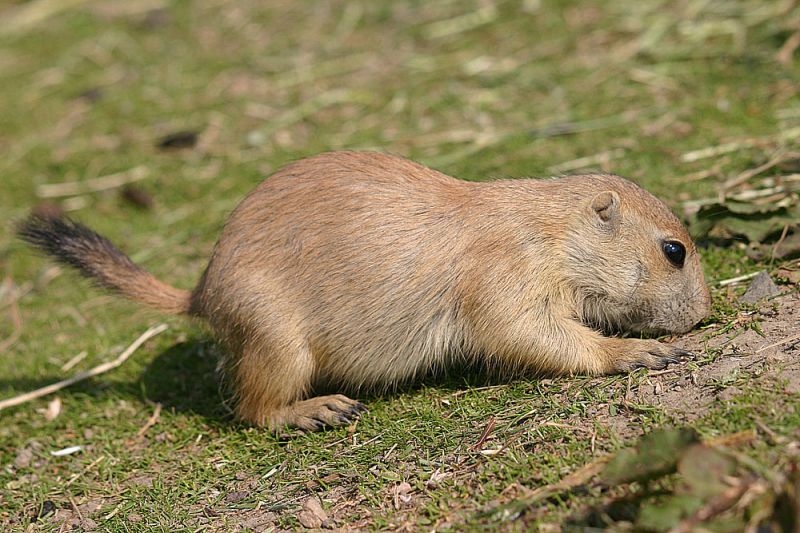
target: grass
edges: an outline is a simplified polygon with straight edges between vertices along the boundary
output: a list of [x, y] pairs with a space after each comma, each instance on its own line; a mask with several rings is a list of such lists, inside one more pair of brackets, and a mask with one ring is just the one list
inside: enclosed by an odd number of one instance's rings
[[[797, 60], [784, 65], [775, 59], [799, 18], [789, 2], [640, 2], [617, 0], [596, 5], [564, 1], [429, 2], [147, 1], [130, 2], [88, 1], [48, 14], [46, 2], [34, 0], [0, 7], [0, 194], [0, 269], [7, 285], [0, 297], [0, 339], [19, 335], [0, 355], [0, 398], [19, 394], [114, 357], [146, 328], [164, 320], [170, 329], [146, 344], [122, 368], [58, 393], [63, 412], [50, 422], [41, 413], [45, 399], [0, 414], [0, 522], [22, 531], [47, 501], [62, 509], [78, 508], [99, 527], [113, 531], [213, 527], [299, 527], [298, 505], [315, 493], [340, 526], [359, 519], [362, 528], [441, 528], [453, 523], [509, 528], [555, 523], [603, 499], [598, 492], [552, 500], [526, 513], [523, 522], [496, 523], [479, 513], [560, 478], [599, 455], [617, 449], [644, 430], [675, 420], [658, 407], [628, 408], [624, 432], [596, 416], [624, 403], [627, 377], [557, 379], [499, 384], [460, 374], [384, 397], [366, 399], [370, 414], [354, 427], [286, 440], [232, 422], [223, 404], [214, 374], [216, 348], [200, 324], [164, 317], [101, 293], [24, 249], [12, 236], [13, 222], [45, 200], [36, 194], [42, 184], [87, 180], [143, 166], [148, 175], [136, 185], [154, 198], [155, 207], [145, 211], [123, 200], [118, 189], [50, 199], [116, 242], [155, 275], [186, 289], [194, 285], [230, 209], [263, 178], [287, 161], [331, 149], [376, 149], [405, 155], [467, 180], [549, 175], [556, 169], [582, 170], [579, 158], [589, 158], [589, 166], [630, 176], [679, 210], [682, 201], [714, 195], [716, 183], [765, 161], [783, 133], [800, 125]], [[790, 403], [777, 391], [748, 392], [731, 405], [719, 403], [692, 425], [711, 436], [753, 426], [755, 413], [778, 433], [790, 435], [798, 416], [768, 407]], [[721, 280], [760, 269], [736, 246], [704, 250], [703, 259], [709, 280]], [[745, 138], [764, 139], [754, 146], [692, 162], [681, 160], [684, 153]], [[162, 151], [155, 146], [161, 136], [181, 130], [198, 131], [200, 143], [193, 149]], [[724, 292], [715, 294], [715, 322], [729, 321], [737, 311]], [[486, 450], [505, 449], [493, 455], [472, 450], [492, 415], [497, 423]], [[165, 406], [156, 425], [139, 440], [135, 436], [153, 412], [155, 401]], [[79, 454], [53, 458], [48, 452], [77, 444], [86, 446]], [[71, 372], [61, 371], [62, 364], [83, 351], [86, 355]], [[768, 463], [771, 448], [755, 447], [750, 453]], [[33, 451], [28, 464], [14, 466], [22, 449]], [[56, 530], [60, 524], [43, 517], [37, 527]], [[29, 13], [44, 15], [38, 22], [22, 23]]]

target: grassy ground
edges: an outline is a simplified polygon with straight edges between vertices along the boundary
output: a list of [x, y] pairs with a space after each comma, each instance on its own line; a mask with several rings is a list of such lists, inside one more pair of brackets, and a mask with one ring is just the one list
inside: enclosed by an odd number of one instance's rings
[[[164, 321], [170, 329], [145, 344], [122, 368], [58, 393], [62, 411], [53, 421], [45, 418], [46, 399], [0, 413], [0, 525], [58, 530], [68, 519], [85, 529], [140, 530], [187, 528], [289, 528], [317, 524], [371, 528], [444, 528], [450, 523], [518, 527], [559, 523], [604, 500], [598, 491], [543, 501], [504, 522], [483, 512], [548, 484], [656, 426], [687, 420], [708, 438], [754, 427], [756, 419], [785, 438], [797, 438], [796, 395], [781, 388], [751, 387], [745, 374], [731, 400], [714, 399], [698, 418], [655, 405], [621, 414], [612, 425], [599, 416], [626, 400], [628, 377], [560, 379], [499, 384], [457, 375], [387, 397], [365, 399], [371, 413], [353, 427], [286, 440], [234, 423], [223, 406], [214, 374], [216, 348], [200, 325], [161, 316], [101, 293], [24, 249], [12, 236], [12, 222], [44, 202], [53, 203], [107, 235], [157, 276], [186, 289], [194, 285], [227, 214], [244, 194], [277, 167], [293, 159], [331, 149], [376, 149], [408, 156], [466, 180], [534, 176], [598, 168], [630, 176], [679, 210], [682, 201], [714, 195], [720, 181], [762, 163], [777, 146], [796, 144], [800, 122], [800, 76], [787, 44], [800, 19], [794, 2], [726, 1], [588, 2], [544, 0], [460, 2], [368, 1], [307, 2], [214, 0], [190, 2], [156, 0], [51, 2], [35, 0], [0, 6], [0, 276], [0, 398], [22, 393], [112, 358], [150, 326]], [[707, 249], [703, 258], [709, 280], [717, 281], [771, 266], [752, 263], [739, 246]], [[121, 180], [131, 179], [155, 205], [145, 210], [95, 179], [120, 173]], [[717, 313], [705, 333], [743, 325], [727, 292], [716, 291]], [[178, 131], [197, 132], [197, 145], [181, 149], [158, 149], [159, 138]], [[739, 150], [691, 160], [687, 152], [753, 138]], [[747, 452], [771, 465], [776, 447], [759, 440]], [[474, 449], [491, 416], [496, 427], [487, 441]], [[55, 457], [50, 451], [81, 444], [77, 454]], [[154, 426], [137, 436], [159, 404], [163, 407]], [[323, 513], [306, 501], [311, 495], [321, 498]], [[68, 371], [63, 366], [78, 354], [86, 354]], [[636, 385], [649, 378], [644, 370], [633, 377]], [[47, 184], [80, 182], [58, 190]]]

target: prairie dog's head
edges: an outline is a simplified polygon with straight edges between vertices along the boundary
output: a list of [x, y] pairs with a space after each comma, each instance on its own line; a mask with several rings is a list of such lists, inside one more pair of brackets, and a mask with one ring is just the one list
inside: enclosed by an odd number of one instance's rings
[[604, 329], [643, 332], [664, 332], [681, 333], [689, 330], [709, 313], [711, 300], [695, 246], [685, 228], [665, 204], [649, 193], [623, 178], [610, 175], [586, 176], [585, 191], [569, 226], [565, 243], [566, 269], [569, 279], [577, 284], [578, 316], [587, 324]]

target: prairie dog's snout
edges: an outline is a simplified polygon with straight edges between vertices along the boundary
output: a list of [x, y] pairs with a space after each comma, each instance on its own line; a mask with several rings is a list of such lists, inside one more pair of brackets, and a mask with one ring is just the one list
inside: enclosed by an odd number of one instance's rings
[[375, 153], [341, 152], [323, 154], [287, 165], [262, 183], [232, 212], [197, 287], [190, 293], [167, 286], [137, 266], [107, 240], [74, 221], [32, 217], [20, 226], [20, 236], [114, 291], [167, 312], [183, 313], [206, 319], [229, 352], [223, 365], [236, 393], [236, 412], [245, 421], [274, 429], [287, 424], [307, 430], [347, 423], [363, 411], [361, 404], [343, 395], [308, 397], [315, 385], [352, 392], [397, 384], [458, 359], [486, 360], [523, 372], [611, 374], [644, 365], [655, 369], [686, 353], [655, 341], [604, 336], [600, 331], [687, 331], [709, 312], [710, 299], [694, 244], [679, 221], [662, 202], [627, 180], [614, 175], [586, 175], [547, 180], [504, 180], [482, 183], [466, 183], [402, 158]]

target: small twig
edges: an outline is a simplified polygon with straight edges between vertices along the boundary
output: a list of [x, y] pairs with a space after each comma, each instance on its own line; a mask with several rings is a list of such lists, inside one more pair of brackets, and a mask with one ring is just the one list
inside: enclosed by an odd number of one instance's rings
[[162, 403], [156, 403], [153, 414], [149, 417], [145, 424], [141, 427], [139, 431], [137, 432], [136, 439], [142, 438], [147, 431], [157, 423], [162, 407]]
[[755, 272], [724, 280], [718, 281], [718, 286], [722, 287], [734, 284], [754, 278], [762, 271]]
[[600, 165], [607, 164], [610, 160], [619, 158], [625, 156], [625, 150], [621, 148], [604, 151], [596, 154], [567, 161], [547, 168], [547, 173], [559, 174], [564, 172], [571, 171], [578, 169], [585, 168], [600, 164]]
[[508, 386], [504, 384], [502, 385], [491, 385], [487, 386], [475, 387], [464, 389], [455, 392], [449, 397], [453, 398], [457, 397], [473, 392], [480, 391], [484, 391], [503, 388]]
[[757, 428], [766, 435], [768, 440], [770, 444], [774, 446], [783, 443], [786, 439], [767, 426], [760, 418], [756, 417], [754, 421]]
[[649, 370], [647, 376], [650, 377], [660, 376], [677, 372], [683, 370], [684, 366], [676, 366], [678, 367], [669, 368], [664, 370], [655, 371]]
[[71, 496], [73, 495], [68, 494], [68, 499], [72, 507], [78, 516], [78, 517], [82, 523], [84, 519], [84, 516], [75, 502], [73, 497]]
[[493, 431], [496, 424], [496, 420], [494, 416], [491, 416], [488, 421], [480, 437], [470, 448], [471, 451], [479, 450], [486, 441]]
[[783, 228], [781, 235], [777, 242], [772, 246], [771, 253], [771, 260], [774, 261], [778, 248], [782, 245], [786, 238], [790, 227], [787, 223]]
[[785, 161], [787, 156], [785, 150], [778, 150], [776, 154], [767, 162], [755, 168], [749, 169], [730, 179], [724, 182], [722, 186], [722, 190], [727, 190], [737, 186], [747, 181], [753, 177]]
[[82, 181], [78, 181], [50, 184], [44, 184], [37, 187], [36, 194], [41, 198], [49, 198], [70, 196], [74, 196], [91, 192], [97, 192], [115, 188], [144, 179], [149, 173], [147, 167], [143, 166], [138, 166], [131, 169], [121, 172]]
[[433, 22], [424, 27], [424, 31], [428, 38], [435, 39], [456, 35], [492, 22], [498, 17], [498, 10], [496, 6], [492, 4], [488, 4], [473, 11], [447, 19]]
[[119, 511], [120, 509], [122, 504], [120, 502], [113, 510], [103, 517], [102, 518], [102, 519], [107, 521], [114, 517]]
[[760, 138], [747, 138], [718, 145], [695, 150], [682, 154], [680, 158], [682, 162], [694, 162], [699, 160], [729, 153], [745, 148], [748, 148], [772, 142], [782, 142], [794, 140], [800, 135], [800, 126], [782, 131], [776, 135], [762, 137]]
[[69, 371], [71, 369], [75, 366], [81, 361], [88, 355], [88, 351], [84, 350], [73, 357], [61, 366], [61, 370], [65, 372]]
[[533, 490], [530, 497], [525, 500], [531, 503], [556, 494], [573, 488], [586, 483], [593, 477], [598, 474], [613, 456], [613, 454], [607, 454], [589, 463], [555, 483], [542, 487]]
[[737, 484], [729, 488], [720, 494], [716, 496], [690, 516], [683, 520], [676, 526], [670, 530], [670, 533], [688, 533], [695, 530], [695, 526], [704, 522], [726, 511], [735, 505], [752, 485], [751, 481], [742, 480]]
[[376, 436], [368, 440], [358, 444], [356, 444], [350, 447], [350, 450], [360, 448], [381, 439], [382, 435], [376, 435]]
[[684, 153], [680, 158], [682, 162], [694, 162], [699, 160], [708, 158], [729, 153], [748, 147], [752, 146], [753, 142], [752, 140], [744, 140], [742, 141], [732, 142], [704, 148]]
[[[684, 202], [681, 204], [688, 209], [698, 209], [705, 206], [721, 203], [723, 203], [727, 200], [732, 200], [744, 202], [753, 202], [759, 204], [772, 203], [774, 208], [785, 207], [792, 204], [791, 194], [793, 193], [793, 189], [783, 185], [769, 187], [764, 187], [756, 189], [750, 189], [735, 193], [697, 199]], [[800, 175], [794, 174], [781, 177], [782, 181], [787, 181], [786, 178], [793, 178]], [[775, 203], [776, 200], [782, 201], [783, 205]]]
[[1, 401], [0, 402], [0, 410], [25, 403], [60, 390], [76, 383], [109, 371], [119, 366], [123, 363], [145, 342], [151, 338], [165, 331], [168, 327], [165, 323], [150, 328], [141, 335], [124, 351], [115, 359], [97, 366], [87, 371], [78, 374], [72, 377], [27, 393]]
[[552, 427], [562, 429], [567, 429], [577, 431], [589, 432], [591, 434], [592, 430], [582, 427], [566, 424], [557, 423], [557, 422], [548, 421], [541, 424], [540, 423], [540, 427]]
[[67, 481], [65, 486], [69, 486], [93, 468], [100, 462], [106, 458], [106, 456], [100, 456], [92, 462], [80, 472], [75, 474]]
[[800, 333], [786, 338], [761, 348], [758, 349], [754, 352], [757, 354], [772, 348], [776, 347], [792, 342], [796, 340], [800, 340]]

